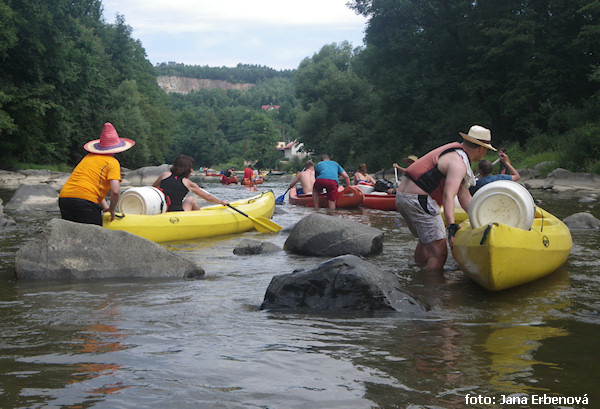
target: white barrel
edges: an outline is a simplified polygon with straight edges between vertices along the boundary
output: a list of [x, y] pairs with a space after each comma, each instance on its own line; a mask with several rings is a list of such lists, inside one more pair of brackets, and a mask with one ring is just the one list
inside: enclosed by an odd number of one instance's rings
[[154, 215], [166, 212], [167, 208], [166, 198], [163, 192], [158, 188], [147, 186], [149, 187], [141, 187], [131, 188], [123, 192], [120, 197], [117, 207], [119, 212], [126, 214], [147, 215]]
[[501, 223], [509, 226], [526, 230], [530, 230], [535, 214], [535, 204], [533, 198], [527, 189], [521, 185], [512, 181], [505, 180], [492, 182], [479, 189], [472, 198], [468, 214], [470, 222], [473, 228], [477, 228], [493, 222]]

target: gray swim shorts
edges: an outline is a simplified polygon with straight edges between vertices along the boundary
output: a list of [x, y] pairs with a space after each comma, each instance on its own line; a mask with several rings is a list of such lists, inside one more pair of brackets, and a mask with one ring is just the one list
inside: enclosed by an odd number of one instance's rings
[[422, 195], [406, 193], [396, 193], [396, 205], [397, 211], [401, 214], [413, 236], [419, 239], [421, 243], [426, 244], [446, 238], [445, 226], [441, 214], [440, 207], [435, 200], [428, 195]]

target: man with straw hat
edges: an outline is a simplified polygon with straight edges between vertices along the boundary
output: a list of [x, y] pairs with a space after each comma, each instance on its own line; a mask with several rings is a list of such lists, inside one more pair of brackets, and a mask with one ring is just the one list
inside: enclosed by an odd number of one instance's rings
[[[115, 209], [120, 196], [120, 187], [121, 177], [120, 164], [113, 154], [125, 151], [135, 145], [134, 141], [124, 138], [120, 138], [112, 124], [105, 122], [100, 138], [89, 142], [84, 145], [84, 149], [89, 152], [79, 163], [61, 190], [59, 197], [59, 205], [62, 219], [82, 223], [102, 225], [102, 212], [110, 212], [112, 221], [115, 217]], [[110, 190], [110, 206], [105, 199]]]
[[[447, 144], [433, 150], [420, 158], [408, 167], [396, 193], [396, 206], [414, 236], [419, 239], [414, 255], [415, 262], [420, 265], [424, 265], [427, 270], [441, 271], [447, 258], [447, 241], [452, 245], [454, 236], [459, 227], [454, 222], [455, 196], [459, 199], [462, 208], [468, 210], [471, 198], [468, 188], [476, 183], [471, 166], [471, 162], [478, 162], [484, 157], [489, 149], [496, 150], [491, 144], [491, 131], [479, 125], [473, 125], [467, 134], [459, 132], [463, 139], [462, 143], [456, 142]], [[447, 226], [445, 231], [440, 209], [443, 204]]]

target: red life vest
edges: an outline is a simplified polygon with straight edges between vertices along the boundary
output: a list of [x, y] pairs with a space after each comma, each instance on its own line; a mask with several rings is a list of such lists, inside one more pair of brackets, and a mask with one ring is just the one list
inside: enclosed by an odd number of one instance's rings
[[431, 151], [419, 159], [408, 167], [405, 174], [418, 186], [430, 195], [439, 205], [443, 205], [443, 198], [445, 175], [437, 167], [439, 159], [444, 154], [458, 150], [464, 150], [462, 144], [458, 142], [454, 142], [442, 146]]

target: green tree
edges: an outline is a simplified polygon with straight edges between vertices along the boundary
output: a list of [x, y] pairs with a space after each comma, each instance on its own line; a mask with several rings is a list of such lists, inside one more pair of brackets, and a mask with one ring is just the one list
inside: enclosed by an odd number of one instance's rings
[[348, 41], [340, 44], [326, 45], [312, 57], [303, 59], [297, 71], [295, 78], [295, 93], [300, 105], [301, 111], [298, 115], [297, 127], [300, 140], [304, 143], [307, 148], [316, 152], [326, 152], [339, 161], [345, 163], [361, 161], [373, 135], [367, 118], [374, 107], [370, 84], [353, 69], [353, 63], [357, 50], [353, 50]]

